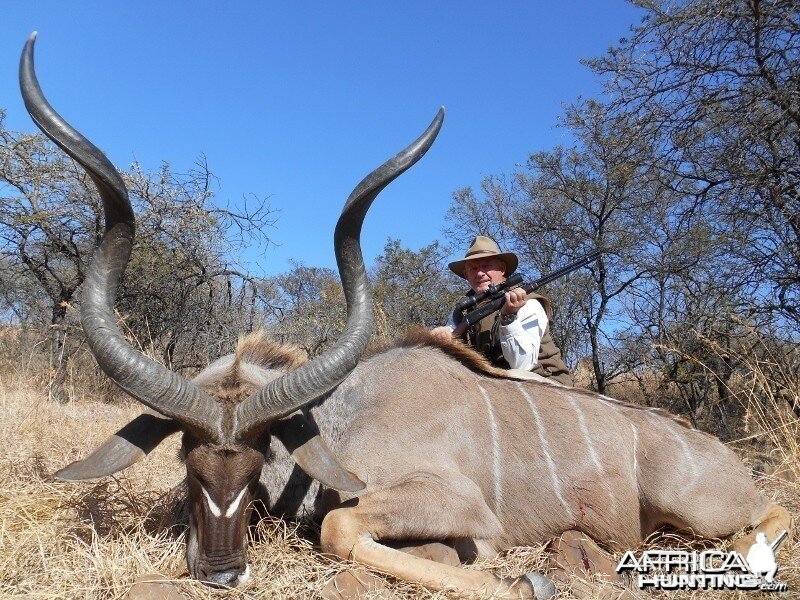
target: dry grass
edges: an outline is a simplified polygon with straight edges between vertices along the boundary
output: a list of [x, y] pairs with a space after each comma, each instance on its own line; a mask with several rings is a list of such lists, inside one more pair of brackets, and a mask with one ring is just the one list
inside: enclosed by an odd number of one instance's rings
[[[276, 519], [260, 522], [249, 551], [252, 570], [252, 580], [238, 590], [216, 591], [189, 579], [184, 562], [184, 546], [179, 527], [171, 524], [172, 505], [170, 491], [183, 478], [183, 467], [177, 458], [178, 442], [177, 435], [155, 450], [148, 459], [126, 470], [122, 475], [98, 482], [71, 484], [53, 481], [51, 474], [102, 442], [104, 438], [141, 411], [138, 405], [116, 405], [89, 400], [60, 404], [48, 401], [45, 394], [26, 388], [24, 377], [0, 375], [0, 438], [6, 441], [0, 449], [0, 598], [76, 599], [122, 598], [139, 576], [157, 572], [175, 581], [189, 598], [316, 598], [326, 581], [349, 566], [327, 559], [313, 549], [318, 532]], [[494, 566], [503, 574], [523, 574], [541, 560], [541, 552], [529, 549], [514, 553], [513, 559]], [[387, 582], [397, 597], [434, 599], [446, 597], [403, 582]]]
[[[30, 374], [24, 369], [1, 369], [0, 374], [0, 439], [4, 440], [0, 452], [0, 598], [122, 598], [138, 576], [156, 572], [174, 580], [189, 598], [313, 598], [333, 575], [347, 568], [320, 555], [314, 547], [317, 532], [277, 520], [264, 520], [259, 526], [248, 554], [252, 564], [252, 579], [239, 590], [215, 591], [189, 579], [183, 560], [184, 548], [179, 528], [171, 524], [171, 498], [168, 493], [183, 477], [183, 468], [177, 459], [177, 437], [168, 441], [147, 459], [115, 478], [93, 483], [69, 484], [54, 482], [49, 475], [86, 452], [140, 411], [137, 405], [115, 405], [86, 399], [61, 405], [46, 400], [46, 394], [31, 387]], [[542, 567], [544, 556], [541, 548], [519, 548], [493, 561], [485, 561], [469, 568], [487, 569], [503, 576], [515, 576]], [[800, 486], [773, 475], [759, 480], [760, 487], [800, 518]], [[796, 541], [786, 543], [777, 556], [781, 565], [779, 580], [787, 582], [796, 595], [800, 590], [800, 544]], [[794, 446], [786, 446], [780, 461], [797, 475], [800, 468], [797, 451], [797, 423], [788, 419], [777, 427], [766, 412], [768, 435], [795, 436]], [[389, 591], [397, 598], [446, 598], [409, 583], [387, 580]], [[684, 592], [677, 594], [641, 594], [641, 597], [706, 599], [721, 595], [717, 592]], [[753, 598], [752, 593], [729, 592], [725, 598]], [[662, 538], [651, 543], [662, 547], [668, 541]]]

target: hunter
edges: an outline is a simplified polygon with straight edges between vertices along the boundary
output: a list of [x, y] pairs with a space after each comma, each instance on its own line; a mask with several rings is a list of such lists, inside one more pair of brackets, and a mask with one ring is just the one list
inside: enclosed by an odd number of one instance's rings
[[[527, 294], [522, 288], [516, 288], [505, 293], [505, 303], [501, 309], [489, 315], [468, 329], [461, 339], [475, 348], [485, 356], [496, 366], [507, 369], [519, 369], [533, 372], [568, 386], [573, 386], [572, 378], [550, 333], [549, 325], [552, 313], [549, 299], [536, 293]], [[450, 263], [449, 267], [456, 275], [467, 280], [471, 288], [467, 295], [485, 292], [492, 285], [498, 285], [514, 272], [518, 265], [518, 257], [512, 252], [501, 252], [496, 242], [489, 237], [477, 236], [473, 241], [464, 258]], [[457, 325], [458, 315], [453, 311], [446, 326], [434, 328], [431, 332], [443, 339], [451, 339]]]

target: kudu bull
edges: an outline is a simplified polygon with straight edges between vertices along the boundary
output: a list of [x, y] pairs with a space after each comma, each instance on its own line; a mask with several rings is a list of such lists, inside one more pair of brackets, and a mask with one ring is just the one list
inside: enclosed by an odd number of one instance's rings
[[[60, 479], [81, 480], [112, 474], [138, 461], [170, 434], [182, 432], [190, 517], [186, 558], [192, 576], [212, 583], [236, 585], [247, 577], [246, 532], [253, 497], [265, 491], [272, 506], [290, 514], [309, 510], [322, 517], [321, 544], [323, 551], [359, 561], [396, 577], [463, 594], [492, 593], [504, 597], [534, 597], [549, 584], [541, 575], [502, 580], [491, 574], [444, 565], [395, 550], [379, 542], [390, 540], [461, 540], [484, 553], [541, 542], [568, 529], [577, 529], [612, 547], [629, 548], [662, 525], [669, 525], [708, 537], [727, 536], [751, 524], [771, 537], [791, 524], [787, 510], [767, 502], [756, 490], [746, 468], [725, 445], [662, 411], [624, 404], [607, 397], [537, 381], [513, 381], [458, 344], [439, 344], [420, 333], [363, 358], [372, 327], [372, 303], [359, 244], [361, 224], [372, 201], [385, 186], [420, 159], [433, 142], [443, 122], [442, 110], [418, 140], [365, 178], [349, 197], [335, 231], [335, 250], [348, 307], [348, 321], [334, 348], [308, 363], [292, 351], [251, 336], [242, 340], [235, 354], [218, 359], [190, 382], [135, 351], [119, 333], [113, 309], [116, 290], [131, 253], [134, 236], [134, 217], [123, 182], [109, 160], [50, 107], [38, 86], [33, 67], [33, 34], [21, 57], [20, 80], [26, 107], [41, 130], [85, 168], [97, 186], [105, 210], [106, 232], [87, 274], [80, 316], [89, 345], [101, 368], [121, 389], [150, 408], [118, 432], [87, 458], [58, 472]], [[311, 487], [286, 485], [287, 477], [278, 475], [289, 457], [318, 483]], [[284, 463], [269, 460], [271, 436], [284, 443]], [[311, 410], [320, 433], [299, 409], [322, 398]], [[334, 445], [335, 457], [322, 438]]]

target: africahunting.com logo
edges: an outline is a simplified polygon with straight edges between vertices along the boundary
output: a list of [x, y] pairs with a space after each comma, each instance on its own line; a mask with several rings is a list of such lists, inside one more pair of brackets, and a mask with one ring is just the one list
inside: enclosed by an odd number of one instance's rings
[[638, 587], [668, 590], [695, 589], [726, 590], [752, 590], [785, 592], [788, 588], [786, 583], [774, 581], [778, 567], [775, 557], [775, 551], [788, 535], [785, 530], [770, 544], [763, 533], [757, 533], [756, 540], [745, 557], [734, 551], [725, 552], [718, 550], [694, 551], [672, 550], [645, 550], [638, 556], [632, 551], [625, 552], [617, 567], [617, 573], [631, 572], [637, 574]]

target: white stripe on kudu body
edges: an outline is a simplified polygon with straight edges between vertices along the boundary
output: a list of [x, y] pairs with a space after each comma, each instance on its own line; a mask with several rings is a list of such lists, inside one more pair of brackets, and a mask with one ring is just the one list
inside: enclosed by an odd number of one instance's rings
[[564, 499], [560, 482], [558, 478], [554, 461], [550, 452], [550, 447], [546, 437], [546, 432], [542, 421], [538, 411], [532, 399], [524, 388], [522, 382], [517, 382], [517, 386], [523, 396], [526, 400], [532, 412], [538, 435], [547, 464], [555, 493], [567, 515], [574, 520], [574, 515], [572, 510]]
[[633, 422], [631, 420], [629, 423], [632, 430], [633, 438], [633, 478], [638, 490], [638, 435], [637, 430]]
[[597, 481], [601, 482], [602, 486], [609, 498], [612, 508], [616, 506], [616, 501], [607, 484], [607, 479], [604, 475], [604, 470], [602, 466], [598, 455], [592, 443], [589, 431], [585, 419], [584, 415], [578, 404], [572, 396], [568, 396], [568, 400], [578, 416], [578, 420], [586, 447], [590, 457], [596, 469], [598, 477]]
[[493, 411], [490, 397], [484, 388], [478, 383], [478, 387], [486, 403], [491, 427], [493, 462], [494, 493], [495, 497], [495, 512], [500, 517], [500, 505], [502, 501], [501, 476], [501, 455], [499, 441], [499, 434], [497, 425]]
[[683, 467], [687, 468], [691, 475], [696, 475], [695, 464], [697, 459], [694, 457], [690, 449], [683, 436], [677, 434], [673, 429], [675, 425], [671, 420], [666, 420], [666, 423], [662, 423], [662, 420], [657, 418], [653, 414], [648, 412], [647, 415], [648, 419], [657, 423], [662, 426], [662, 430], [666, 431], [672, 438], [676, 440], [678, 444], [681, 448], [685, 459]]

